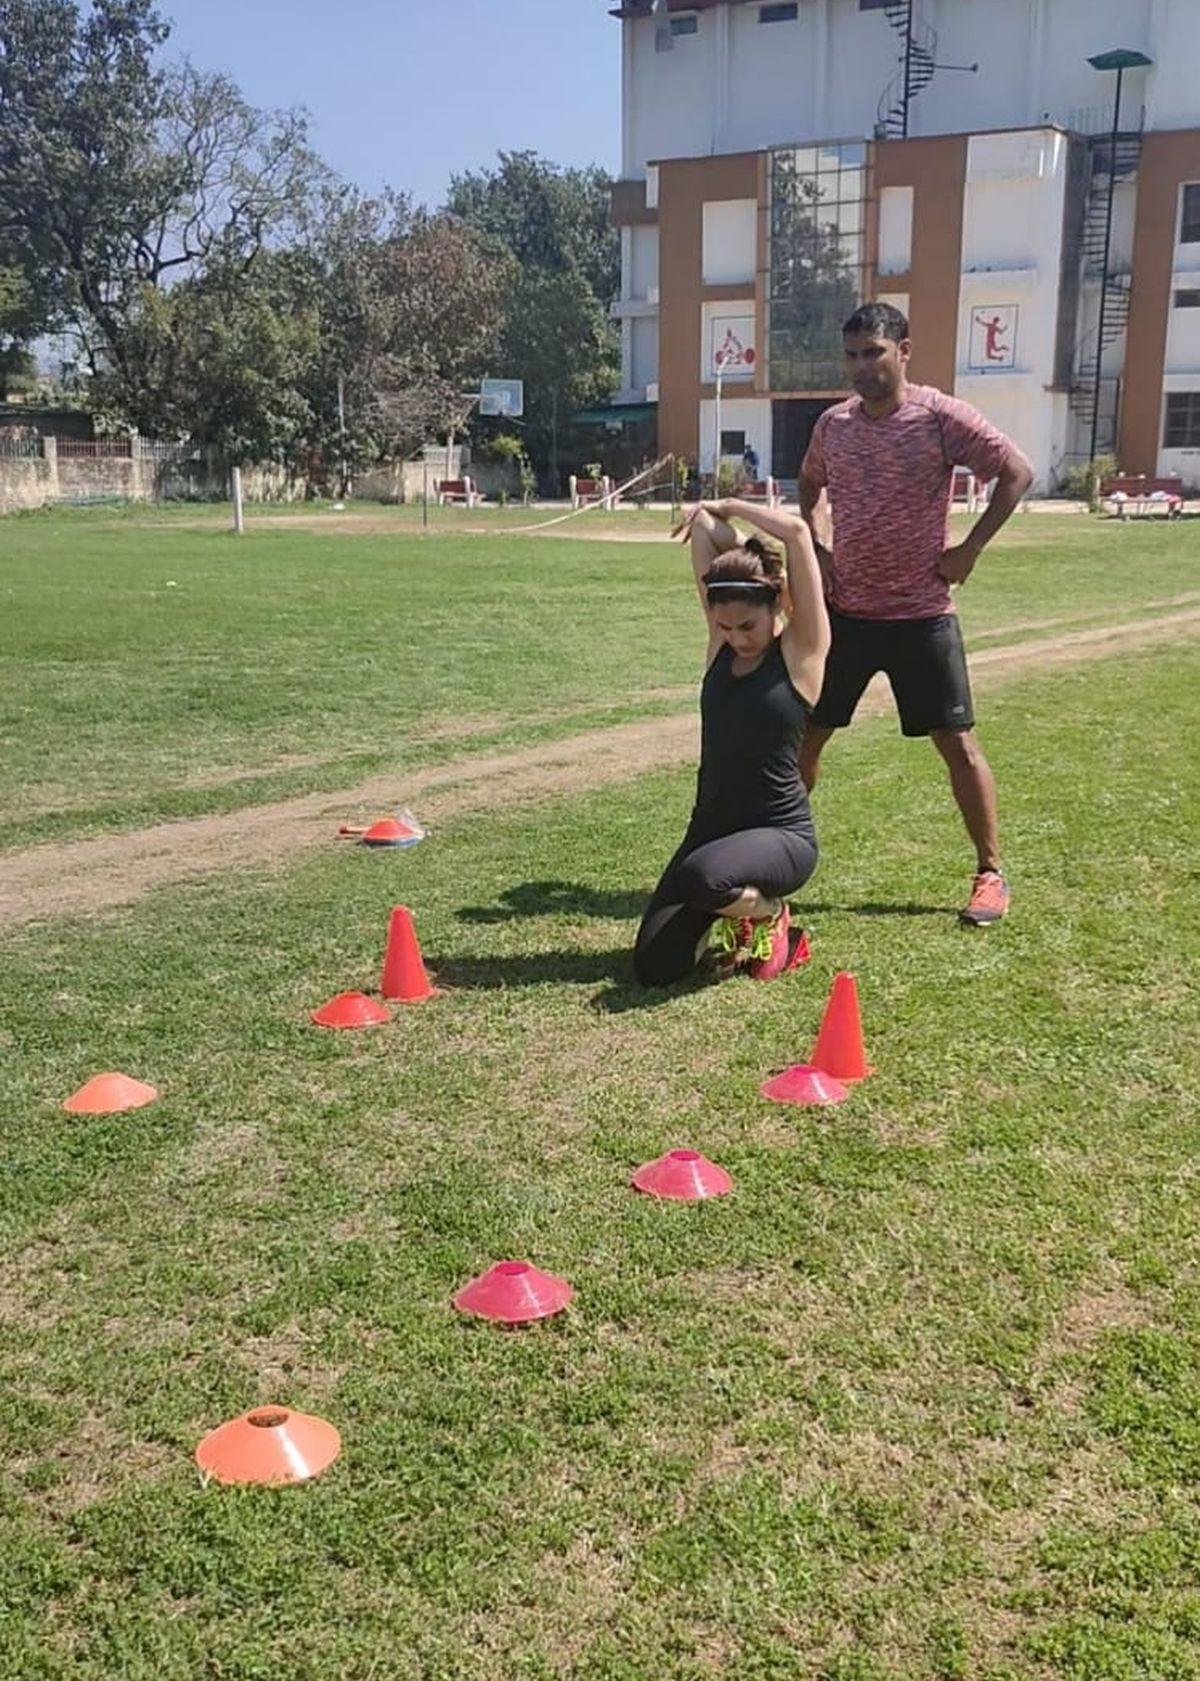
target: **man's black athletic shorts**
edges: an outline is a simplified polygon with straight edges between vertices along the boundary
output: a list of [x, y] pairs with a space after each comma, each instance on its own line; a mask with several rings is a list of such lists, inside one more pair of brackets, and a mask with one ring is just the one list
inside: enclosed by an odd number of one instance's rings
[[911, 620], [868, 620], [829, 611], [832, 636], [822, 690], [810, 722], [827, 730], [848, 726], [866, 686], [878, 671], [886, 674], [895, 697], [903, 735], [916, 737], [940, 730], [965, 730], [973, 727], [974, 715], [960, 626], [956, 613]]

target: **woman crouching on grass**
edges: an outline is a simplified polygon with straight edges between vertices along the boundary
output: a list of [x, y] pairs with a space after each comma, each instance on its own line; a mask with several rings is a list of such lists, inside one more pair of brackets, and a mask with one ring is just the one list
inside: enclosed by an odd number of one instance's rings
[[[701, 690], [702, 741], [696, 800], [686, 833], [652, 897], [638, 932], [633, 959], [638, 982], [657, 987], [684, 979], [702, 959], [712, 927], [727, 972], [744, 967], [757, 979], [773, 979], [797, 961], [800, 934], [792, 935], [786, 896], [804, 885], [817, 863], [817, 848], [807, 794], [796, 767], [799, 745], [820, 688], [830, 636], [820, 573], [808, 527], [797, 516], [731, 499], [700, 504], [686, 513], [676, 532], [690, 542], [693, 568], [708, 630], [706, 668]], [[786, 560], [757, 536], [742, 542], [728, 521], [741, 519], [782, 544]]]

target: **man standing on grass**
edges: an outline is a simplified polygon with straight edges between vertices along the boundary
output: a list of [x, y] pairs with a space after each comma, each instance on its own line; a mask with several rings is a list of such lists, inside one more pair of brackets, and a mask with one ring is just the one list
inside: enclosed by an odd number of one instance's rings
[[[1009, 518], [1033, 480], [1032, 468], [1019, 449], [969, 405], [928, 386], [909, 385], [906, 375], [911, 348], [905, 315], [889, 305], [871, 303], [857, 309], [843, 327], [846, 369], [858, 395], [824, 412], [817, 421], [799, 476], [800, 511], [812, 531], [825, 579], [832, 635], [823, 687], [802, 744], [799, 771], [810, 791], [816, 780], [821, 752], [834, 730], [848, 725], [870, 679], [881, 670], [889, 678], [905, 736], [929, 736], [948, 767], [952, 790], [977, 853], [977, 874], [961, 921], [978, 927], [1000, 920], [1008, 909], [1009, 891], [1000, 866], [994, 777], [974, 735], [974, 717], [961, 633], [948, 586], [967, 580], [984, 546]], [[948, 547], [948, 520], [954, 467], [963, 466], [996, 486], [987, 507], [963, 543]], [[826, 548], [817, 521], [818, 503], [827, 489], [833, 544]]]

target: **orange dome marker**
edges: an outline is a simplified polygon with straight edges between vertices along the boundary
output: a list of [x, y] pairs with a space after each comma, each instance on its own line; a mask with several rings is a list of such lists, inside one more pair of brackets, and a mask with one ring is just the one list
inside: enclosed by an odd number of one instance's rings
[[811, 1064], [843, 1083], [858, 1082], [874, 1071], [866, 1061], [855, 976], [845, 971], [836, 974], [811, 1059]]
[[342, 824], [337, 832], [341, 838], [355, 840], [368, 847], [383, 847], [402, 848], [414, 845], [426, 837], [426, 831], [410, 811], [404, 810], [392, 816], [378, 819], [367, 827]]
[[377, 821], [366, 828], [362, 836], [362, 844], [373, 847], [406, 847], [416, 844], [424, 835], [412, 825], [399, 818], [386, 818]]
[[341, 1436], [334, 1426], [315, 1416], [280, 1407], [260, 1407], [223, 1424], [206, 1436], [197, 1446], [194, 1457], [201, 1470], [222, 1484], [248, 1483], [275, 1484], [300, 1482], [318, 1475], [338, 1457], [341, 1449]]
[[158, 1089], [119, 1072], [106, 1072], [93, 1077], [61, 1104], [63, 1111], [85, 1114], [107, 1114], [144, 1106], [154, 1101], [159, 1095]]
[[362, 1029], [390, 1021], [390, 1011], [362, 992], [347, 991], [337, 995], [319, 1008], [311, 1012], [311, 1020], [321, 1027], [346, 1029]]
[[380, 993], [384, 998], [395, 1002], [414, 1003], [438, 996], [438, 989], [433, 986], [426, 971], [410, 910], [405, 906], [396, 906], [390, 915]]

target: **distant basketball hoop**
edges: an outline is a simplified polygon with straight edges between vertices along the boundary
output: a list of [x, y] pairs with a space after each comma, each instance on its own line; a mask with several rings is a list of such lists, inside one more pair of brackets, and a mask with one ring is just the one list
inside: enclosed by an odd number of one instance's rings
[[518, 379], [499, 379], [485, 378], [481, 382], [478, 398], [480, 415], [514, 418], [522, 417], [524, 411], [523, 398], [523, 381]]

